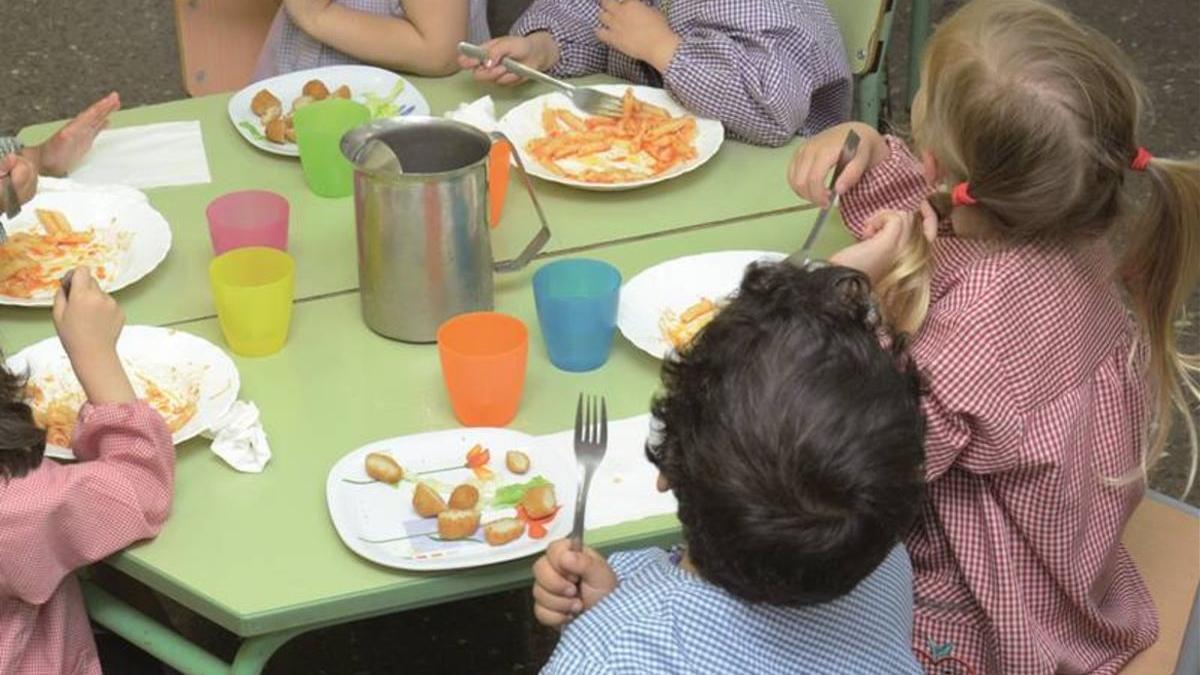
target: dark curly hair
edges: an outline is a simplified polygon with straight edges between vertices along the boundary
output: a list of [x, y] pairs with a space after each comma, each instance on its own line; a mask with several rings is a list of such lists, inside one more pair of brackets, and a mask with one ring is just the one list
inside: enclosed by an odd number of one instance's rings
[[31, 409], [24, 401], [25, 379], [7, 369], [0, 354], [0, 481], [21, 477], [39, 466], [43, 458], [45, 446], [45, 432], [35, 425]]
[[698, 336], [689, 349], [663, 364], [663, 390], [652, 403], [658, 429], [645, 451], [669, 483], [677, 499], [689, 557], [704, 578], [744, 600], [790, 606], [826, 602], [847, 593], [878, 566], [915, 520], [923, 495], [924, 422], [919, 410], [920, 383], [900, 338], [879, 327], [867, 279], [856, 271], [832, 266], [806, 272], [783, 262], [750, 266], [736, 296]]

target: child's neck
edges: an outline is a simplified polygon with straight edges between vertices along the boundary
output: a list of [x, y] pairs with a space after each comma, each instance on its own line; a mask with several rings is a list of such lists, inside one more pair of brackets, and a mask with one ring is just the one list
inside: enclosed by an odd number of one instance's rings
[[684, 547], [682, 556], [677, 566], [682, 570], [697, 577], [703, 578], [691, 560], [687, 549]]
[[999, 231], [999, 224], [995, 217], [982, 209], [966, 206], [954, 208], [950, 214], [950, 221], [956, 237], [968, 239], [990, 239], [997, 238]]

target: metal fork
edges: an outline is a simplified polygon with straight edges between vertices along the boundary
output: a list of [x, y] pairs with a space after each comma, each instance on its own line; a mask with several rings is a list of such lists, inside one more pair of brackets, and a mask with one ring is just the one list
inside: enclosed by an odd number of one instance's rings
[[848, 163], [854, 159], [861, 139], [855, 131], [849, 130], [828, 185], [829, 191], [834, 193], [830, 204], [820, 210], [816, 219], [802, 248], [788, 257], [786, 261], [791, 264], [804, 268], [808, 268], [811, 261], [811, 250], [830, 212], [839, 206], [841, 194], [834, 191], [838, 179]]
[[574, 445], [578, 469], [578, 481], [576, 497], [574, 524], [570, 537], [570, 548], [574, 551], [582, 551], [585, 524], [585, 508], [592, 478], [598, 466], [602, 463], [607, 448], [607, 420], [606, 401], [604, 397], [585, 396], [580, 394], [576, 412]]
[[[590, 87], [579, 87], [557, 79], [520, 63], [506, 56], [501, 63], [510, 73], [547, 84], [560, 90], [568, 96], [576, 107], [589, 114], [611, 117], [621, 117], [623, 113], [622, 99]], [[484, 62], [489, 58], [488, 53], [479, 46], [461, 41], [458, 45], [458, 51], [465, 56]]]

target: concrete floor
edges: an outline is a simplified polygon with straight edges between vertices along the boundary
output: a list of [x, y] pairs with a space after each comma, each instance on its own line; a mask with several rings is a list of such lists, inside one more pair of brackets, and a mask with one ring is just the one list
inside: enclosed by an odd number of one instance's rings
[[[30, 124], [68, 117], [109, 90], [119, 90], [126, 108], [183, 98], [171, 3], [160, 0], [7, 0], [0, 10], [0, 45], [6, 46], [0, 64], [4, 95], [0, 113], [0, 132], [12, 132]], [[522, 590], [415, 612], [369, 620], [302, 636], [282, 648], [268, 668], [268, 673], [360, 674], [369, 673], [503, 673], [536, 671], [554, 644], [554, 634], [532, 624], [527, 591]], [[1200, 99], [1200, 66], [1194, 40], [1200, 33], [1200, 3], [1196, 0], [1063, 0], [1065, 6], [1112, 38], [1129, 54], [1144, 79], [1155, 108], [1143, 136], [1145, 145], [1161, 156], [1194, 156], [1200, 152], [1200, 125], [1195, 122]], [[908, 2], [900, 2], [890, 65], [894, 117], [902, 124]], [[175, 607], [167, 607], [170, 617], [214, 652], [230, 658], [237, 645], [233, 637]], [[1173, 495], [1180, 494], [1186, 474], [1184, 449], [1178, 445], [1153, 471], [1151, 486]], [[493, 25], [503, 30], [527, 0], [491, 2]], [[962, 4], [962, 0], [933, 0], [937, 17]], [[1189, 501], [1200, 505], [1200, 490], [1192, 490]], [[1194, 335], [1185, 342], [1194, 353], [1199, 345]]]

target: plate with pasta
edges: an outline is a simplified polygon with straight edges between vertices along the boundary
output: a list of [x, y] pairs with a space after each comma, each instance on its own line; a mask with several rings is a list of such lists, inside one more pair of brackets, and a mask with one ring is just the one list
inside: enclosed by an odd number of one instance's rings
[[[235, 365], [224, 351], [207, 341], [183, 331], [152, 326], [126, 326], [117, 343], [118, 354], [137, 394], [163, 416], [176, 444], [189, 440], [210, 428], [214, 421], [226, 413], [237, 398], [241, 382]], [[47, 432], [46, 456], [62, 459], [74, 459], [70, 444], [78, 412], [87, 399], [56, 336], [45, 340], [24, 349], [7, 360], [7, 367], [16, 374], [26, 376], [25, 400], [32, 408], [35, 423]]]
[[638, 348], [656, 358], [662, 359], [674, 351], [682, 351], [719, 312], [739, 287], [746, 268], [753, 262], [776, 262], [785, 258], [785, 254], [765, 251], [735, 250], [694, 255], [669, 260], [644, 270], [625, 283], [621, 290], [617, 324], [622, 334]]
[[51, 307], [63, 274], [79, 266], [88, 266], [104, 290], [114, 292], [135, 283], [153, 271], [166, 257], [172, 245], [171, 229], [165, 218], [151, 206], [143, 193], [130, 187], [93, 188], [46, 180], [46, 184], [15, 219], [2, 221], [10, 237], [0, 248], [0, 305]]
[[622, 98], [623, 115], [619, 118], [592, 116], [577, 109], [563, 93], [551, 93], [528, 100], [510, 110], [500, 121], [501, 130], [512, 140], [530, 173], [546, 180], [589, 190], [625, 190], [653, 184], [685, 174], [703, 165], [716, 154], [724, 140], [724, 128], [720, 121], [690, 115], [665, 90], [643, 86], [618, 85], [595, 85], [596, 89]]

